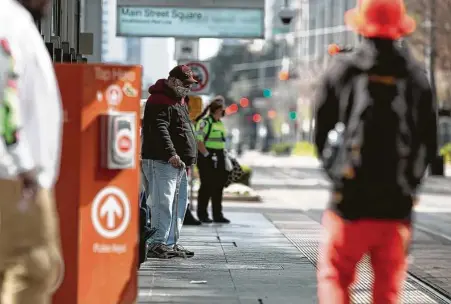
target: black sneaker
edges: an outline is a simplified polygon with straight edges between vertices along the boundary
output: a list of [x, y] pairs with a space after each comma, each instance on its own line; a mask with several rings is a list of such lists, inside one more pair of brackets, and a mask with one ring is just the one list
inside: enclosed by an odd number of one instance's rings
[[188, 209], [185, 216], [184, 220], [183, 225], [190, 225], [197, 226], [202, 225], [202, 222], [198, 220], [195, 218], [194, 217], [189, 209]]
[[200, 218], [200, 221], [203, 223], [212, 223], [213, 222], [210, 218], [206, 217], [207, 218]]
[[188, 219], [188, 220], [185, 218], [183, 225], [194, 226], [198, 226], [202, 225], [202, 222], [194, 218]]
[[220, 217], [222, 218], [214, 219], [215, 224], [216, 223], [229, 224], [230, 222], [231, 221], [224, 217]]
[[169, 259], [176, 257], [178, 255], [175, 251], [175, 250], [171, 248], [164, 244], [156, 244], [151, 246], [148, 250], [147, 254], [147, 258]]
[[177, 254], [177, 256], [185, 258], [190, 258], [194, 256], [194, 252], [191, 251], [184, 248], [183, 246], [179, 245], [174, 245], [173, 249]]

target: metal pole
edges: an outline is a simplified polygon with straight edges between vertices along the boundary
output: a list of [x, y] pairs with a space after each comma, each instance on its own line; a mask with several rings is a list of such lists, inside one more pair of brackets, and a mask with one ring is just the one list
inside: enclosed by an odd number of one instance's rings
[[194, 211], [193, 202], [193, 197], [194, 183], [193, 174], [194, 166], [191, 166], [190, 171], [189, 182], [190, 194], [189, 203], [189, 207], [190, 211]]
[[314, 121], [316, 117], [316, 102], [310, 101], [310, 113], [309, 130], [309, 137], [308, 139], [310, 143], [314, 143], [314, 134], [316, 126], [316, 120], [314, 126]]
[[[427, 66], [428, 74], [432, 92], [433, 98], [436, 108], [436, 112], [437, 130], [439, 130], [439, 124], [438, 126], [439, 116], [439, 103], [437, 95], [435, 72], [436, 58], [437, 47], [436, 44], [436, 0], [429, 0], [429, 9], [427, 21], [426, 20], [429, 31], [429, 45], [426, 50], [427, 50], [426, 59], [427, 57]], [[443, 158], [439, 153], [440, 149], [439, 138], [439, 132], [437, 132], [437, 151], [438, 153], [432, 165], [431, 163], [431, 175], [442, 176], [444, 175], [444, 162]]]
[[261, 65], [259, 69], [258, 70], [258, 85], [261, 90], [265, 89], [265, 79], [266, 69], [264, 65]]
[[81, 2], [82, 1], [78, 0], [76, 4], [76, 54], [79, 54], [80, 52], [80, 43], [81, 25]]
[[435, 14], [436, 0], [430, 0], [429, 4], [429, 8], [426, 21], [426, 27], [428, 28], [428, 32], [429, 44], [426, 48], [425, 52], [426, 58], [426, 68], [428, 73], [430, 84], [435, 98], [436, 89], [435, 78], [435, 72], [434, 74], [435, 66]]
[[430, 83], [432, 90], [433, 96], [436, 103], [436, 114], [438, 119], [438, 112], [439, 104], [437, 96], [436, 85], [435, 73], [436, 59], [436, 0], [430, 0], [429, 25], [430, 23], [429, 32], [429, 41], [430, 39], [429, 48], [429, 55], [428, 53], [429, 61], [429, 68], [428, 66], [429, 73]]

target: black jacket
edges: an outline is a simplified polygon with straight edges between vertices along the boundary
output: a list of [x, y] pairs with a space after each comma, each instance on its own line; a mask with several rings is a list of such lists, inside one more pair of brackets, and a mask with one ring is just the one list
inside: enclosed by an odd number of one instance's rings
[[178, 155], [187, 166], [195, 164], [197, 156], [197, 145], [192, 125], [189, 116], [187, 105], [184, 99], [180, 99], [176, 98], [173, 92], [166, 84], [166, 79], [161, 79], [148, 89], [151, 94], [146, 103], [143, 121], [142, 132], [143, 139], [142, 146], [142, 158], [156, 160], [167, 161], [173, 156]]
[[[315, 101], [317, 106], [315, 139], [318, 155], [322, 155], [328, 134], [339, 120], [340, 107], [339, 103], [341, 98], [350, 98], [349, 102], [364, 92], [355, 92], [353, 84], [355, 79], [363, 71], [369, 75], [370, 82], [377, 77], [378, 81], [387, 76], [393, 79], [408, 79], [404, 94], [407, 106], [416, 107], [411, 109], [396, 110], [405, 113], [406, 123], [414, 130], [408, 135], [411, 149], [408, 158], [397, 158], [386, 152], [398, 144], [389, 133], [393, 131], [392, 127], [400, 124], [398, 119], [389, 112], [383, 121], [371, 121], [371, 133], [365, 133], [365, 138], [370, 138], [371, 146], [364, 147], [368, 159], [374, 159], [379, 161], [364, 162], [353, 180], [339, 185], [341, 194], [339, 202], [332, 202], [330, 207], [345, 219], [373, 218], [378, 219], [407, 219], [411, 216], [413, 201], [417, 189], [421, 182], [427, 167], [434, 158], [437, 151], [437, 132], [435, 108], [432, 92], [424, 69], [409, 55], [407, 49], [396, 46], [393, 41], [373, 39], [366, 40], [350, 54], [338, 54], [324, 78]], [[386, 107], [384, 102], [393, 99], [393, 90], [382, 87], [376, 91], [377, 98], [371, 112]], [[395, 111], [395, 104], [391, 109]], [[335, 191], [339, 187], [334, 185]], [[409, 113], [415, 113], [411, 117]]]

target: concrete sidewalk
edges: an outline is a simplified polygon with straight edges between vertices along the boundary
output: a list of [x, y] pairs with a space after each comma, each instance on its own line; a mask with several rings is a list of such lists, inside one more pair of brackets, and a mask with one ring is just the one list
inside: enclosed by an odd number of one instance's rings
[[189, 259], [149, 260], [144, 264], [139, 272], [139, 303], [228, 304], [262, 304], [289, 304], [316, 303], [316, 291], [315, 268], [308, 260], [272, 223], [259, 213], [228, 212], [227, 216], [234, 222], [230, 225], [206, 225], [199, 227], [184, 227], [181, 244], [196, 252], [196, 257]]
[[[317, 304], [315, 267], [317, 256], [317, 249], [320, 232], [320, 224], [302, 213], [294, 211], [269, 209], [259, 211], [240, 208], [240, 212], [227, 212], [227, 216], [233, 221], [232, 225], [206, 225], [199, 227], [184, 227], [181, 244], [196, 252], [196, 256], [190, 259], [148, 260], [139, 271], [139, 303], [221, 304]], [[415, 278], [409, 275], [402, 298], [403, 304], [426, 304], [451, 303], [450, 301], [437, 294]], [[358, 280], [353, 287], [353, 303], [371, 303], [371, 292], [372, 272], [369, 268], [368, 260], [364, 259], [359, 266]]]

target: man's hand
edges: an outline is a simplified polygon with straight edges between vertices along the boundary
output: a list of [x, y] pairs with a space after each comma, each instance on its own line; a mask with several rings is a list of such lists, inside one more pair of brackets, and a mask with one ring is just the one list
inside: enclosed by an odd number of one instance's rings
[[177, 155], [174, 156], [169, 159], [169, 163], [175, 168], [180, 168], [181, 164], [181, 160], [179, 156]]
[[28, 200], [34, 200], [37, 194], [39, 187], [37, 180], [35, 171], [34, 170], [30, 170], [19, 174], [19, 178], [22, 183], [23, 188], [22, 193], [23, 199]]

